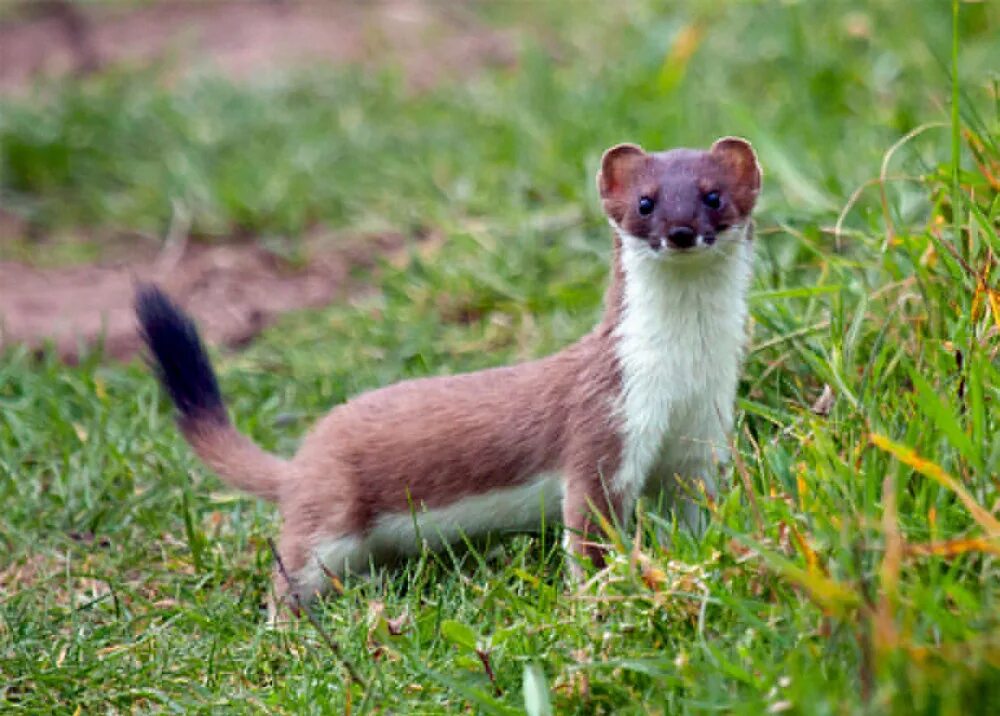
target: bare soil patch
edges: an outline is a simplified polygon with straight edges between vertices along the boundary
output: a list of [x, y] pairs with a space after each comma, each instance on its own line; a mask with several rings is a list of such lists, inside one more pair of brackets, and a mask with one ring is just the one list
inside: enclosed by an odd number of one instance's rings
[[448, 75], [461, 77], [486, 65], [509, 64], [514, 60], [513, 35], [482, 25], [463, 3], [422, 0], [395, 0], [369, 3], [344, 0], [297, 2], [290, 0], [217, 0], [210, 2], [179, 0], [148, 5], [90, 4], [63, 0], [29, 1], [22, 12], [16, 12], [0, 24], [0, 92], [19, 91], [39, 77], [91, 71], [118, 64], [143, 65], [166, 58], [178, 72], [208, 67], [235, 79], [250, 79], [271, 71], [321, 64], [359, 63], [369, 65], [397, 64], [415, 86], [426, 86]]
[[[463, 77], [486, 65], [510, 64], [514, 57], [513, 36], [482, 25], [462, 3], [403, 0], [365, 3], [346, 0], [295, 2], [290, 0], [209, 2], [179, 0], [141, 5], [97, 4], [44, 0], [7, 13], [0, 25], [0, 94], [25, 91], [37, 78], [98, 71], [117, 65], [142, 65], [167, 59], [172, 72], [180, 74], [207, 68], [238, 80], [258, 79], [265, 73], [324, 64], [398, 65], [414, 87], [425, 87], [446, 77]], [[0, 261], [0, 349], [20, 342], [38, 348], [50, 340], [65, 359], [75, 359], [81, 346], [103, 339], [108, 356], [126, 358], [139, 347], [131, 309], [134, 282], [156, 279], [196, 317], [210, 342], [232, 345], [247, 342], [277, 315], [294, 309], [326, 305], [350, 290], [350, 268], [371, 263], [372, 255], [402, 243], [398, 237], [382, 237], [335, 247], [314, 247], [305, 266], [294, 269], [257, 245], [191, 246], [169, 260], [136, 250], [126, 252], [129, 260], [106, 264], [44, 269], [13, 261]], [[5, 233], [16, 235], [16, 223], [9, 217], [0, 223], [0, 247]]]
[[246, 344], [281, 313], [301, 308], [324, 306], [361, 287], [350, 279], [353, 268], [374, 265], [375, 259], [403, 245], [401, 236], [387, 235], [324, 242], [311, 248], [305, 266], [295, 268], [256, 244], [187, 247], [177, 257], [149, 256], [109, 265], [87, 265], [55, 269], [40, 269], [15, 262], [0, 262], [0, 351], [17, 343], [40, 348], [51, 341], [62, 358], [73, 362], [82, 347], [103, 340], [106, 354], [119, 360], [132, 356], [140, 347], [131, 303], [137, 281], [156, 281], [194, 315], [209, 342], [228, 345]]

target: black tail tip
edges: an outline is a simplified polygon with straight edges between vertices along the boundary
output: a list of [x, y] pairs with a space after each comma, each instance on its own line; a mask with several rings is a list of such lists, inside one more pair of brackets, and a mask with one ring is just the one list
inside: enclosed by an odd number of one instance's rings
[[141, 337], [149, 349], [158, 377], [184, 419], [193, 420], [211, 419], [217, 421], [228, 421], [219, 385], [193, 320], [158, 287], [152, 284], [139, 284], [136, 289], [134, 305]]

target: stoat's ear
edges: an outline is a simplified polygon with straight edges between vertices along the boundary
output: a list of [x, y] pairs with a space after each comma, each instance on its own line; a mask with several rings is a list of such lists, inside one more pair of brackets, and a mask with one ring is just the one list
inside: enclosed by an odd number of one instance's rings
[[715, 141], [710, 150], [710, 154], [719, 160], [736, 186], [749, 191], [755, 197], [760, 192], [762, 177], [762, 172], [755, 153], [751, 145], [747, 140], [737, 137], [725, 137]]
[[638, 145], [626, 143], [615, 146], [605, 151], [601, 163], [601, 168], [597, 175], [597, 183], [601, 199], [608, 199], [615, 198], [624, 189], [632, 184], [638, 171], [644, 166], [649, 159], [649, 155]]

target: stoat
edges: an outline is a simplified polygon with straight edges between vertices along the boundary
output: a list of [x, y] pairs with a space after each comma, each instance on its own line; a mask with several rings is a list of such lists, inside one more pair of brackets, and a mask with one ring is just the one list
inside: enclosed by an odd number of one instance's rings
[[[542, 521], [563, 521], [570, 564], [604, 562], [596, 511], [610, 521], [625, 525], [639, 496], [667, 493], [679, 519], [693, 525], [699, 521], [698, 494], [715, 495], [714, 473], [725, 459], [743, 350], [752, 259], [752, 213], [761, 185], [761, 170], [748, 141], [723, 137], [706, 150], [678, 149], [652, 153], [629, 143], [605, 151], [597, 178], [603, 209], [613, 229], [613, 259], [604, 315], [596, 327], [574, 344], [547, 358], [465, 374], [409, 380], [362, 394], [333, 409], [309, 432], [296, 455], [287, 460], [263, 451], [232, 425], [204, 347], [190, 318], [155, 286], [140, 286], [136, 299], [137, 318], [162, 382], [179, 411], [179, 428], [200, 458], [231, 485], [278, 504], [283, 522], [277, 549], [299, 599], [322, 592], [332, 574], [367, 571], [369, 565], [486, 532], [536, 530]], [[288, 583], [275, 573], [275, 593], [287, 597]]]

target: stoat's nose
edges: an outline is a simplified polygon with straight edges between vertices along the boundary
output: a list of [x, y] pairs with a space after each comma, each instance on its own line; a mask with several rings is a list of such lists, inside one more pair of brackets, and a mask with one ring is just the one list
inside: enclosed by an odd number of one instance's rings
[[674, 248], [685, 249], [693, 247], [696, 242], [696, 234], [692, 228], [685, 226], [680, 226], [671, 229], [667, 234], [667, 238], [669, 242]]

